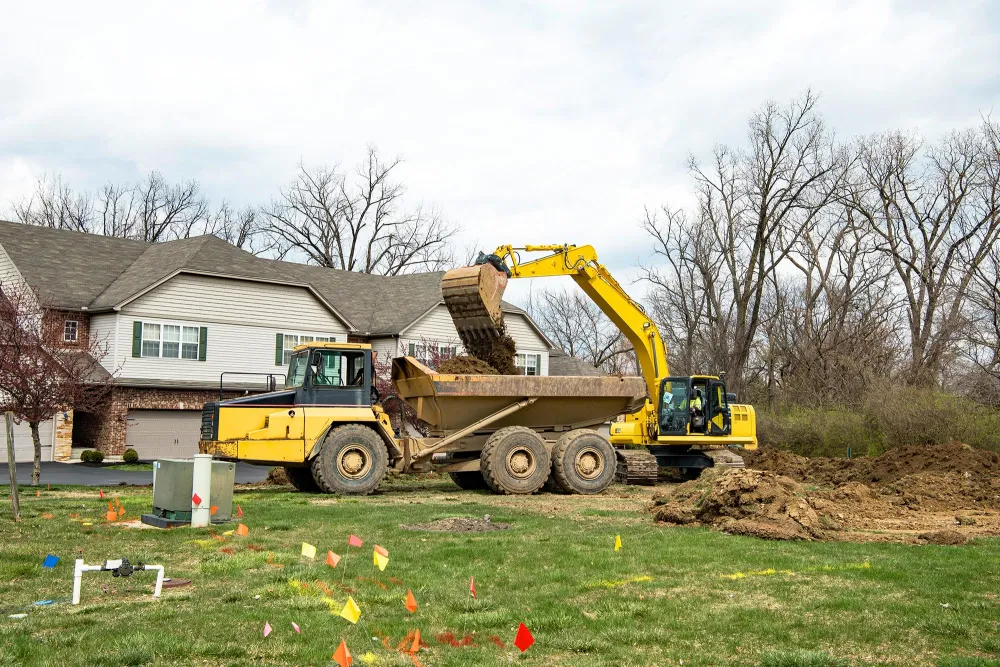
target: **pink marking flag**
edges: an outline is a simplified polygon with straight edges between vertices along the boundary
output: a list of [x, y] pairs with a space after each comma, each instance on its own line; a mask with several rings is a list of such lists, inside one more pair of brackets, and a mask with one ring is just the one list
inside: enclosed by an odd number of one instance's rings
[[348, 541], [349, 546], [360, 547], [363, 545], [363, 541], [352, 533], [349, 537], [349, 543]]
[[270, 625], [268, 621], [266, 621], [265, 624], [263, 631], [263, 635], [266, 639], [269, 635], [272, 631], [272, 627]]
[[300, 627], [294, 622], [291, 622], [291, 624], [296, 633], [301, 633]]

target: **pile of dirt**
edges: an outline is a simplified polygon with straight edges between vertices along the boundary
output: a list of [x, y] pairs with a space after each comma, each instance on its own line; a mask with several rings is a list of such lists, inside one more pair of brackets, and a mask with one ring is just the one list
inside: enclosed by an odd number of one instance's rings
[[884, 540], [957, 545], [970, 537], [1000, 534], [1000, 482], [993, 471], [1000, 469], [1000, 456], [957, 443], [945, 446], [899, 447], [878, 458], [844, 459], [809, 459], [773, 449], [744, 453], [748, 468], [740, 470], [709, 469], [696, 481], [683, 484], [656, 498], [650, 508], [657, 520], [675, 524], [701, 523], [726, 532], [778, 539], [834, 539], [860, 541]]
[[510, 524], [492, 521], [488, 515], [481, 519], [462, 517], [452, 517], [438, 520], [424, 524], [401, 525], [401, 529], [419, 531], [446, 532], [480, 532], [510, 529]]
[[264, 480], [263, 484], [268, 485], [291, 485], [291, 482], [284, 467], [279, 466], [271, 468], [266, 479]]
[[485, 362], [475, 357], [466, 355], [461, 355], [446, 360], [440, 363], [437, 369], [439, 373], [460, 374], [495, 375], [501, 374], [497, 370]]
[[834, 486], [854, 481], [866, 484], [884, 484], [898, 481], [910, 475], [926, 472], [939, 473], [958, 473], [977, 478], [994, 477], [1000, 470], [1000, 455], [959, 443], [944, 445], [924, 445], [896, 447], [878, 457], [863, 457], [851, 459], [838, 459], [821, 457], [806, 458], [791, 453], [769, 448], [745, 452], [743, 457], [748, 467], [776, 472], [801, 482]]

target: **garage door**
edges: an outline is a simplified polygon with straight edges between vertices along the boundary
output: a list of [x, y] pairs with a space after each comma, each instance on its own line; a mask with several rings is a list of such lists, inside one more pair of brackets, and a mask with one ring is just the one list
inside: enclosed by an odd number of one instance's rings
[[[15, 462], [33, 462], [33, 446], [30, 429], [27, 423], [14, 424]], [[41, 461], [52, 461], [53, 427], [53, 420], [40, 423], [39, 428], [41, 447]], [[3, 452], [2, 461], [6, 464], [6, 442], [4, 432], [3, 420], [0, 416], [0, 441], [4, 445], [0, 448]]]
[[127, 419], [126, 446], [136, 450], [141, 460], [151, 460], [165, 458], [189, 458], [198, 453], [198, 444], [201, 422], [201, 411], [163, 410], [135, 410], [128, 413]]

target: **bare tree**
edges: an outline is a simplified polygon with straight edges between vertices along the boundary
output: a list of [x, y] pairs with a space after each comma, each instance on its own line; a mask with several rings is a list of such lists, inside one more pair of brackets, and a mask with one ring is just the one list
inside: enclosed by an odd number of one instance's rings
[[57, 412], [73, 409], [96, 413], [104, 409], [114, 378], [99, 363], [108, 353], [103, 341], [88, 340], [83, 346], [69, 349], [58, 344], [62, 333], [51, 318], [45, 317], [46, 309], [28, 288], [16, 285], [6, 285], [0, 297], [0, 410], [10, 410], [19, 421], [27, 422], [31, 431], [34, 453], [32, 484], [37, 485], [39, 481], [41, 456], [39, 426]]
[[706, 304], [704, 325], [713, 327], [707, 334], [726, 351], [717, 356], [736, 391], [746, 382], [749, 364], [757, 339], [771, 273], [787, 256], [797, 239], [841, 188], [847, 166], [844, 152], [836, 147], [815, 110], [817, 97], [810, 91], [782, 109], [772, 101], [750, 118], [747, 149], [716, 147], [710, 167], [703, 167], [693, 156], [689, 164], [695, 182], [698, 208], [695, 218], [671, 219], [678, 232], [661, 229], [658, 217], [647, 215], [645, 226], [667, 255], [682, 251], [677, 244], [688, 245], [705, 254], [693, 268], [703, 279], [711, 266], [712, 285], [703, 284], [704, 298], [719, 302]]
[[338, 166], [310, 168], [302, 164], [293, 182], [281, 191], [281, 196], [262, 210], [268, 232], [277, 242], [281, 255], [301, 255], [311, 263], [331, 268], [386, 275], [439, 270], [454, 263], [450, 239], [457, 229], [445, 222], [438, 212], [418, 206], [405, 210], [403, 202], [405, 188], [393, 178], [401, 158], [384, 161], [374, 147], [369, 147], [366, 159], [350, 177], [341, 172]]
[[910, 384], [931, 385], [939, 382], [944, 366], [966, 324], [965, 305], [970, 284], [1000, 237], [1000, 126], [985, 120], [981, 128], [953, 133], [938, 144], [927, 148], [916, 137], [896, 132], [869, 137], [860, 142], [858, 168], [847, 203], [878, 237], [878, 249], [888, 257], [905, 304], [910, 359], [903, 376]]
[[250, 206], [238, 210], [233, 208], [228, 202], [223, 201], [219, 208], [212, 212], [205, 223], [204, 232], [220, 238], [237, 247], [245, 250], [255, 255], [262, 255], [274, 250], [274, 243], [264, 232], [258, 210]]
[[30, 197], [14, 204], [13, 209], [14, 218], [22, 223], [58, 229], [69, 229], [77, 231], [90, 231], [89, 226], [93, 218], [93, 203], [90, 197], [84, 193], [76, 193], [58, 176], [44, 175], [37, 179], [34, 192]]
[[574, 287], [569, 289], [546, 290], [532, 296], [530, 315], [549, 338], [571, 356], [581, 358], [609, 373], [616, 373], [627, 366], [627, 358], [633, 351], [622, 333], [589, 297]]

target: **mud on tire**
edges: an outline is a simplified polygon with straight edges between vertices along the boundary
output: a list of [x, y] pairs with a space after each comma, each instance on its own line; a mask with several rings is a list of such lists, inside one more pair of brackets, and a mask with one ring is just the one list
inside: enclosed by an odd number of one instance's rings
[[310, 467], [314, 478], [320, 489], [328, 493], [339, 493], [353, 495], [368, 495], [376, 489], [386, 475], [388, 464], [388, 453], [385, 444], [379, 435], [369, 427], [357, 424], [348, 424], [331, 429], [325, 437], [319, 453], [311, 460]]
[[293, 487], [300, 492], [315, 493], [321, 493], [322, 490], [314, 479], [312, 471], [309, 467], [285, 467], [286, 476]]
[[525, 427], [511, 426], [500, 429], [490, 436], [485, 444], [481, 453], [481, 469], [483, 477], [493, 491], [503, 494], [531, 494], [542, 488], [550, 474], [551, 460], [544, 441], [537, 433]]
[[480, 490], [490, 488], [480, 471], [464, 471], [462, 472], [452, 472], [448, 473], [453, 482], [462, 489], [469, 490]]
[[595, 431], [587, 429], [576, 429], [563, 435], [552, 450], [552, 466], [554, 479], [563, 490], [570, 493], [589, 494], [601, 493], [613, 482], [617, 467], [617, 459], [613, 448], [606, 438]]

